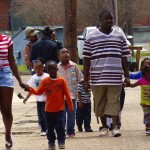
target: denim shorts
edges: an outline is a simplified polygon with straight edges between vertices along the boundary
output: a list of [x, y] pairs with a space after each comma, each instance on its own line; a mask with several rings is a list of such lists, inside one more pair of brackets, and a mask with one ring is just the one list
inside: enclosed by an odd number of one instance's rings
[[10, 68], [10, 66], [3, 66], [5, 67], [0, 67], [0, 87], [14, 87], [14, 84], [12, 72]]

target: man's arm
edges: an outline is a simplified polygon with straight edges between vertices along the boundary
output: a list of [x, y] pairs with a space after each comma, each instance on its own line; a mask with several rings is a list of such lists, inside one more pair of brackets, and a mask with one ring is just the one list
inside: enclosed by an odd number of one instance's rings
[[127, 59], [127, 57], [122, 57], [122, 66], [124, 73], [125, 78], [124, 83], [125, 84], [128, 86], [130, 83], [129, 69], [129, 65]]
[[128, 78], [130, 77], [129, 74], [129, 65], [127, 59], [127, 57], [122, 57], [122, 67], [124, 72], [124, 76]]

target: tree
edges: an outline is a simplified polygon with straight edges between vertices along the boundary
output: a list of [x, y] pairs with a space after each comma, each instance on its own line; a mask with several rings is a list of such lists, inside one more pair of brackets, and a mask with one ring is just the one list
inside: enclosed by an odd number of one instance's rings
[[118, 0], [118, 11], [119, 19], [118, 21], [119, 27], [120, 25], [123, 29], [127, 28], [128, 19], [129, 17], [132, 18], [133, 22], [133, 23], [145, 16], [150, 15], [150, 11], [149, 7], [150, 5], [150, 1], [148, 0], [142, 0], [142, 3], [141, 0]]
[[[43, 25], [64, 25], [65, 21], [65, 16], [64, 1], [62, 0], [31, 0], [33, 1], [29, 0], [23, 1], [25, 0], [13, 0], [12, 3], [13, 16], [22, 16], [28, 24]], [[107, 3], [107, 1], [105, 0], [93, 0], [95, 1], [87, 0], [81, 0], [83, 1], [77, 0], [77, 30], [78, 32], [82, 30], [87, 26], [96, 25], [98, 24], [98, 16], [100, 8], [105, 7], [106, 7]]]
[[108, 8], [108, 0], [93, 0], [95, 1], [89, 0], [78, 0], [77, 7], [77, 21], [78, 19], [77, 24], [78, 30], [79, 32], [82, 28], [83, 29], [88, 26], [95, 26], [99, 24], [99, 20], [98, 16], [99, 16], [100, 9], [104, 8]]
[[[27, 22], [32, 24], [39, 25], [62, 25], [60, 24], [64, 23], [64, 12], [63, 1], [61, 0], [31, 0], [14, 0], [12, 6], [14, 15], [16, 16], [21, 14], [25, 19]], [[22, 7], [17, 7], [20, 6]]]

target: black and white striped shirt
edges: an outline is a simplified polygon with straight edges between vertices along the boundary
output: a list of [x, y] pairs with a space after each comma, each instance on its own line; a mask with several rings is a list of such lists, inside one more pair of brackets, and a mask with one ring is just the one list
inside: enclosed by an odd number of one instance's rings
[[83, 52], [83, 56], [90, 59], [90, 63], [91, 63], [90, 67], [90, 71], [91, 85], [121, 85], [122, 83], [122, 57], [130, 57], [130, 51], [128, 48], [125, 38], [124, 38], [122, 33], [115, 29], [113, 29], [111, 33], [108, 35], [105, 34], [99, 31], [99, 29], [97, 29], [90, 33], [86, 40], [85, 41]]
[[[81, 102], [84, 103], [91, 103], [91, 88], [87, 89], [89, 90], [85, 92], [85, 91], [82, 85], [80, 84], [78, 84], [78, 93], [80, 93], [81, 97]], [[79, 102], [78, 98], [77, 101], [78, 102]]]

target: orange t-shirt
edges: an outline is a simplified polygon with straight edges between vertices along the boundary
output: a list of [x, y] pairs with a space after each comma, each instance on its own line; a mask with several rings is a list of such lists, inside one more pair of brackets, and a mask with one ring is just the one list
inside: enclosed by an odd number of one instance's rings
[[66, 97], [66, 101], [69, 109], [71, 111], [74, 109], [73, 106], [72, 100], [70, 95], [68, 87], [65, 80], [61, 77], [55, 78], [57, 79], [52, 79], [49, 77], [47, 77], [40, 82], [40, 87], [39, 85], [38, 89], [34, 89], [31, 87], [30, 86], [29, 92], [36, 95], [40, 95], [44, 93], [45, 92], [47, 98], [46, 101], [45, 111], [48, 112], [57, 112], [61, 110], [64, 110], [65, 106], [65, 103], [64, 96]]

